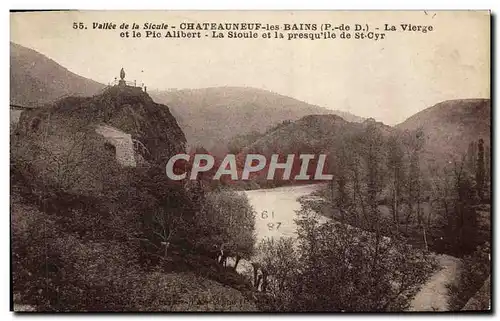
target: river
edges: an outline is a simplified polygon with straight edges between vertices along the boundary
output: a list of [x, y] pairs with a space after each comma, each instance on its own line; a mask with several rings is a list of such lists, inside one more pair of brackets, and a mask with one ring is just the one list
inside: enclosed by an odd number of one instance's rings
[[256, 228], [257, 243], [261, 240], [267, 238], [279, 239], [281, 237], [288, 237], [296, 235], [296, 227], [294, 220], [296, 217], [296, 211], [302, 208], [298, 200], [301, 196], [306, 196], [320, 188], [322, 184], [309, 184], [311, 185], [288, 186], [269, 189], [262, 189], [245, 191], [250, 203], [256, 212]]
[[[262, 239], [273, 238], [277, 240], [281, 237], [296, 237], [296, 225], [294, 221], [296, 218], [296, 211], [301, 209], [301, 205], [298, 200], [301, 197], [306, 196], [322, 187], [322, 184], [311, 184], [307, 185], [287, 186], [275, 188], [244, 191], [248, 198], [250, 204], [256, 212], [256, 222], [255, 226], [256, 236], [256, 246]], [[252, 268], [250, 262], [242, 259], [237, 268], [238, 272], [243, 274], [252, 275]], [[234, 265], [233, 259], [229, 258], [228, 265]]]
[[[298, 200], [301, 197], [306, 196], [322, 187], [321, 183], [310, 185], [290, 186], [268, 189], [264, 189], [245, 191], [250, 203], [253, 207], [257, 214], [256, 219], [256, 232], [257, 244], [263, 239], [267, 237], [277, 239], [280, 237], [296, 236], [296, 224], [293, 222], [296, 217], [296, 211], [300, 209], [301, 205]], [[410, 311], [444, 311], [448, 310], [448, 306], [449, 296], [447, 288], [447, 284], [456, 282], [458, 259], [449, 256], [439, 255], [437, 259], [439, 267], [421, 288], [411, 302], [410, 307]], [[248, 261], [242, 260], [237, 269], [239, 273], [251, 275], [252, 271], [252, 267]], [[320, 216], [320, 221], [326, 221], [326, 218]]]

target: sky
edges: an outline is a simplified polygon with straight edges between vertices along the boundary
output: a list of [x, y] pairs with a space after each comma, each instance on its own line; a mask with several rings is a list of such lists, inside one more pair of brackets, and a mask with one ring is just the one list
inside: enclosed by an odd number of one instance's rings
[[[176, 11], [75, 11], [63, 12], [11, 13], [11, 41], [40, 52], [75, 73], [106, 84], [119, 76], [119, 70], [124, 66], [128, 79], [143, 83], [150, 89], [176, 89], [224, 86], [245, 86], [265, 89], [327, 108], [345, 111], [364, 117], [371, 117], [390, 125], [398, 124], [414, 114], [439, 102], [450, 99], [490, 98], [490, 19], [487, 12], [409, 11], [336, 12], [318, 11], [246, 11], [225, 12], [217, 11], [196, 12]], [[401, 30], [401, 24], [432, 25], [433, 31], [427, 33], [402, 31], [386, 32], [385, 40], [336, 39], [332, 40], [240, 39], [217, 39], [206, 37], [199, 39], [153, 38], [121, 38], [119, 30], [92, 30], [93, 23], [116, 23], [118, 28], [121, 23], [164, 23], [177, 26], [191, 22], [256, 22], [282, 26], [286, 23], [308, 23], [340, 25], [368, 24], [371, 30], [377, 26], [382, 33], [386, 23]], [[86, 30], [73, 29], [74, 22], [86, 25]]]

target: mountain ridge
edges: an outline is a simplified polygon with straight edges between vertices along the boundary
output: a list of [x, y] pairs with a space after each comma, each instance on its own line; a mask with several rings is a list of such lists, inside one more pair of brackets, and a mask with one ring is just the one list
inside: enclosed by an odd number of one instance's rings
[[[249, 87], [223, 86], [192, 89], [156, 90], [148, 92], [153, 100], [167, 106], [186, 136], [188, 146], [192, 147], [203, 146], [212, 152], [219, 150], [223, 153], [228, 152], [228, 144], [238, 135], [253, 134], [257, 137], [267, 133], [269, 129], [286, 122], [295, 122], [308, 115], [338, 115], [348, 122], [360, 122], [373, 121], [343, 111], [328, 109], [267, 90]], [[409, 117], [403, 122], [390, 127], [400, 130], [414, 130], [422, 126], [426, 134], [428, 153], [438, 158], [443, 157], [449, 160], [466, 151], [469, 142], [481, 136], [489, 146], [491, 103], [490, 99], [478, 99], [449, 100], [437, 103]], [[73, 73], [53, 60], [32, 49], [10, 42], [11, 56], [10, 80], [11, 103], [30, 106], [50, 103], [62, 96], [93, 95], [100, 93], [107, 86]], [[389, 127], [380, 123], [381, 129]]]
[[222, 152], [227, 152], [226, 146], [235, 133], [242, 134], [257, 132], [263, 133], [271, 127], [281, 122], [297, 120], [304, 116], [312, 114], [338, 114], [352, 121], [362, 122], [363, 118], [344, 112], [332, 110], [306, 103], [297, 99], [262, 89], [247, 87], [224, 86], [194, 89], [185, 89], [156, 92], [151, 94], [154, 99], [171, 107], [173, 113], [181, 124], [191, 145], [201, 145], [210, 150], [222, 146]]
[[414, 130], [421, 128], [426, 136], [426, 153], [436, 159], [442, 159], [448, 161], [458, 160], [462, 155], [466, 153], [470, 143], [479, 139], [483, 139], [486, 145], [490, 145], [491, 123], [491, 100], [482, 98], [472, 98], [468, 99], [459, 99], [442, 101], [419, 112], [413, 115], [401, 123], [394, 127], [400, 130]]
[[65, 96], [72, 95], [91, 96], [106, 86], [90, 79], [83, 77], [72, 72], [55, 61], [40, 53], [35, 50], [10, 42], [10, 102], [14, 104], [25, 105], [29, 107], [45, 104]]
[[[338, 114], [351, 121], [363, 121], [364, 119], [346, 112], [331, 110], [304, 102], [297, 99], [262, 89], [247, 87], [237, 87], [227, 86], [190, 89], [162, 90], [148, 90], [151, 97], [159, 103], [170, 106], [169, 110], [176, 119], [186, 135], [190, 146], [195, 147], [200, 145], [212, 150], [227, 152], [227, 142], [237, 134], [244, 134], [256, 131], [261, 133], [280, 122], [297, 119], [308, 114]], [[91, 96], [99, 93], [107, 86], [73, 73], [53, 60], [36, 51], [11, 42], [10, 46], [11, 56], [10, 77], [11, 81], [10, 94], [10, 103], [31, 107], [50, 103], [62, 97], [69, 96]]]

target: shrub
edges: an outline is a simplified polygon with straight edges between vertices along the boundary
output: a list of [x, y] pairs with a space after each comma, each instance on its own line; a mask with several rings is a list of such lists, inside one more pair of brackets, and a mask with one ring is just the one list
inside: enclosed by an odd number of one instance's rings
[[263, 264], [269, 271], [271, 298], [266, 299], [267, 309], [286, 311], [401, 311], [406, 309], [420, 285], [424, 283], [436, 266], [432, 258], [426, 253], [408, 246], [397, 240], [381, 236], [332, 221], [320, 225], [314, 214], [302, 210], [297, 221], [298, 227], [298, 237], [296, 247], [287, 239], [265, 244]]
[[481, 246], [478, 246], [476, 250], [473, 254], [466, 256], [462, 259], [461, 270], [457, 283], [448, 285], [451, 298], [449, 305], [449, 310], [456, 311], [462, 309], [467, 302], [483, 285], [485, 281], [491, 273], [490, 268], [491, 264], [490, 257], [490, 243], [486, 243]]

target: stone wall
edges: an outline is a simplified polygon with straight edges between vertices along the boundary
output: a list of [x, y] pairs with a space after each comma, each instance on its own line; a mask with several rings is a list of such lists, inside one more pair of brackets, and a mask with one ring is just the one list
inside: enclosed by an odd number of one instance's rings
[[106, 141], [115, 147], [116, 151], [116, 158], [118, 162], [123, 166], [130, 167], [136, 167], [137, 163], [135, 158], [134, 145], [130, 134], [128, 134], [116, 128], [109, 126], [105, 125], [101, 125], [96, 128], [95, 132], [106, 138]]

